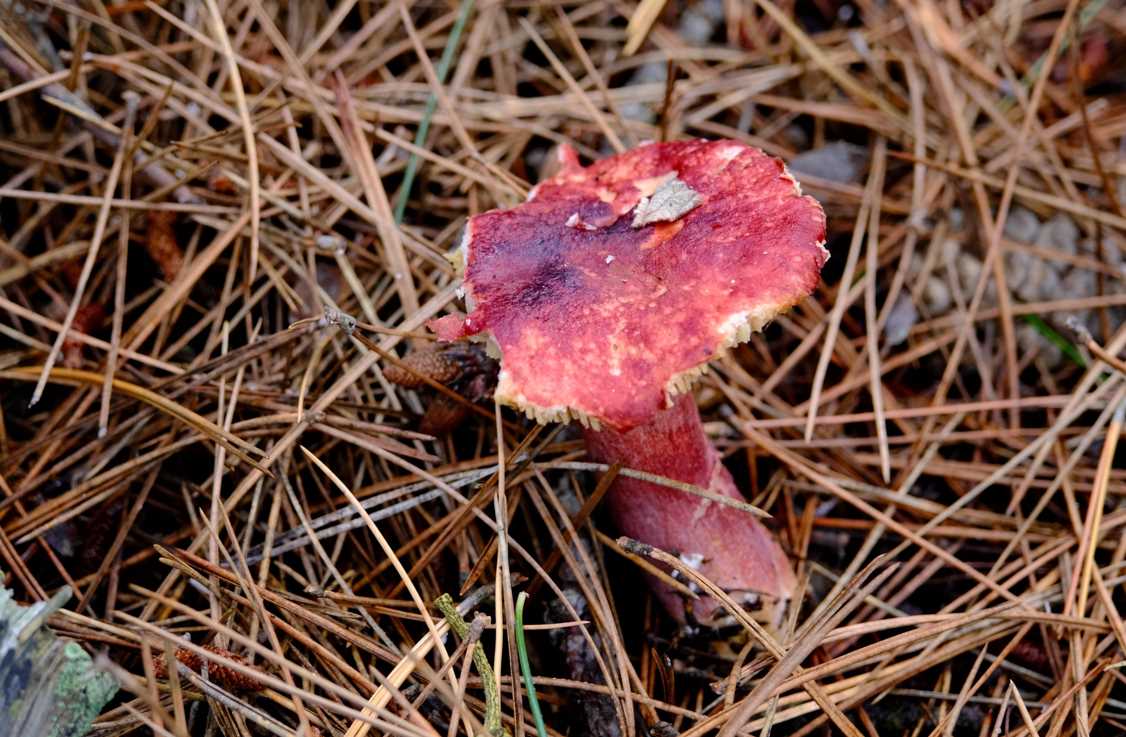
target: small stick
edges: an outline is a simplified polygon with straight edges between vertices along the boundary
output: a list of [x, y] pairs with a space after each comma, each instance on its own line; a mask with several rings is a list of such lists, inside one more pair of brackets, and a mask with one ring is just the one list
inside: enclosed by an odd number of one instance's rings
[[1066, 322], [1067, 326], [1077, 333], [1079, 338], [1093, 355], [1099, 360], [1105, 363], [1122, 374], [1126, 375], [1126, 361], [1114, 355], [1101, 346], [1082, 323], [1074, 317], [1069, 317]]
[[[59, 108], [76, 115], [94, 137], [111, 147], [120, 147], [122, 141], [112, 130], [112, 126], [101, 118], [84, 100], [58, 83], [52, 83], [42, 87], [40, 95], [45, 101], [62, 103]], [[183, 204], [201, 204], [202, 200], [185, 185], [177, 185], [175, 177], [157, 163], [149, 162], [141, 166], [139, 171], [158, 187], [171, 187], [177, 201]], [[35, 81], [39, 76], [36, 71], [2, 42], [0, 42], [0, 64], [4, 67], [15, 77], [27, 82]], [[134, 159], [137, 163], [141, 163], [145, 156], [142, 152], [135, 152]], [[75, 109], [81, 114], [74, 114]]]
[[1114, 412], [1110, 426], [1107, 430], [1097, 469], [1082, 536], [1080, 548], [1065, 602], [1064, 613], [1083, 616], [1086, 608], [1092, 574], [1096, 565], [1094, 557], [1100, 535], [1108, 485], [1118, 441], [1126, 415], [1126, 402], [1120, 402]]
[[659, 116], [659, 136], [658, 140], [663, 142], [668, 140], [669, 133], [670, 115], [678, 70], [675, 59], [669, 58], [666, 69], [666, 77], [663, 101]]
[[[484, 724], [486, 731], [495, 737], [499, 737], [506, 734], [501, 722], [500, 696], [493, 670], [482, 645], [478, 642], [473, 645], [473, 661], [479, 672], [484, 690], [486, 702]], [[456, 607], [451, 596], [445, 593], [435, 600], [434, 605], [443, 615], [451, 630], [461, 639], [467, 639], [470, 634], [470, 627]]]
[[[39, 374], [29, 405], [34, 407], [41, 397], [63, 344], [66, 340], [81, 303], [94, 268], [107, 225], [114, 194], [123, 168], [127, 150], [126, 140], [118, 140], [118, 149], [105, 185], [102, 198], [89, 248], [69, 307], [62, 326], [54, 342]], [[127, 111], [127, 127], [132, 128], [135, 110]]]
[[[119, 231], [118, 248], [117, 252], [110, 348], [106, 361], [106, 365], [101, 395], [101, 403], [98, 418], [98, 438], [105, 437], [108, 430], [110, 402], [112, 390], [112, 379], [116, 373], [125, 305], [125, 286], [130, 226], [129, 214], [123, 214]], [[122, 146], [127, 150], [131, 150], [133, 146], [133, 124], [140, 99], [138, 94], [130, 89], [122, 94], [126, 104], [126, 120], [123, 126], [124, 134]], [[127, 161], [122, 173], [122, 196], [128, 198], [132, 190], [132, 165]]]
[[213, 27], [213, 31], [226, 64], [230, 85], [235, 96], [239, 116], [242, 127], [248, 166], [251, 243], [249, 258], [249, 274], [247, 280], [248, 286], [254, 282], [259, 258], [260, 206], [260, 185], [259, 164], [253, 123], [240, 70], [230, 38], [228, 34], [224, 18], [215, 0], [205, 0], [205, 5], [209, 12]]

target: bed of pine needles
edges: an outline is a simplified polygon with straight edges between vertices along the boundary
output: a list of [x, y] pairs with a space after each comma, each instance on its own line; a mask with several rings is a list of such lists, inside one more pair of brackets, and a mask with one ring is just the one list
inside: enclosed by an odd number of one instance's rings
[[[283, 2], [271, 0], [0, 0], [0, 570], [20, 601], [38, 601], [69, 585], [74, 597], [50, 625], [94, 653], [123, 685], [92, 734], [225, 735], [681, 735], [1114, 735], [1125, 729], [1126, 477], [1122, 462], [1126, 224], [1126, 4], [1116, 0], [586, 1]], [[554, 146], [570, 142], [587, 161], [654, 139], [733, 137], [791, 162], [816, 150], [845, 145], [859, 164], [794, 170], [828, 212], [831, 259], [815, 296], [716, 362], [696, 388], [706, 425], [748, 498], [766, 511], [799, 573], [799, 605], [769, 638], [737, 616], [721, 631], [678, 628], [652, 601], [641, 574], [656, 563], [622, 548], [597, 504], [616, 470], [589, 464], [573, 428], [537, 426], [491, 402], [488, 364], [471, 352], [436, 355], [424, 322], [460, 305], [447, 259], [468, 215], [518, 203], [549, 168]], [[1073, 247], [1013, 235], [1016, 216], [1076, 230]], [[1031, 298], [1015, 284], [1017, 264], [1057, 273], [1065, 287]], [[518, 632], [513, 603], [529, 592]], [[526, 654], [535, 698], [519, 675]]]

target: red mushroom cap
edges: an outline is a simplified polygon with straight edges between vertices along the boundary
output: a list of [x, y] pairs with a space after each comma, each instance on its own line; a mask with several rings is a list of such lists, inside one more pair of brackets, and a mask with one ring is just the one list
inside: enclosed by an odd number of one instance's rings
[[470, 218], [460, 249], [469, 316], [446, 316], [430, 324], [445, 341], [487, 332], [503, 357], [496, 397], [543, 421], [574, 419], [623, 430], [648, 422], [723, 348], [745, 340], [778, 313], [800, 301], [815, 288], [825, 259], [825, 215], [816, 200], [804, 195], [781, 161], [735, 141], [695, 141], [647, 144], [583, 168], [571, 148], [561, 148], [562, 171], [537, 186], [523, 205]]

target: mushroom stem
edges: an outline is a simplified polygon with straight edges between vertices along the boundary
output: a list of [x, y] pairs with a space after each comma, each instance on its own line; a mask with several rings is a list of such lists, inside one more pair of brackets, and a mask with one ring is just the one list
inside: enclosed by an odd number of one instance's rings
[[[605, 501], [619, 530], [628, 536], [682, 557], [748, 608], [760, 608], [763, 621], [777, 624], [796, 583], [787, 557], [771, 533], [750, 513], [669, 487], [619, 476]], [[716, 494], [743, 500], [730, 474], [705, 434], [693, 396], [684, 393], [668, 409], [658, 412], [651, 422], [626, 431], [584, 431], [588, 452], [593, 458], [706, 488]], [[653, 579], [652, 584], [660, 601], [677, 620], [713, 624], [724, 611], [711, 597], [687, 603], [672, 590]]]

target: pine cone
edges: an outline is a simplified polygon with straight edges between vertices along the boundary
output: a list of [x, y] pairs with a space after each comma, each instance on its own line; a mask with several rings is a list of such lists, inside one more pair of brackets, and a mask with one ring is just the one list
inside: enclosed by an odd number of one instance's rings
[[385, 377], [391, 382], [408, 389], [415, 389], [426, 385], [419, 375], [426, 377], [443, 384], [450, 384], [460, 377], [463, 371], [461, 362], [442, 348], [428, 347], [427, 348], [411, 350], [401, 360], [403, 366], [389, 365], [384, 370]]
[[[258, 680], [223, 664], [207, 659], [206, 663], [208, 671], [208, 679], [224, 689], [234, 692], [251, 692], [263, 690], [265, 686]], [[197, 674], [201, 673], [206, 659], [186, 647], [179, 647], [175, 653], [175, 659]], [[246, 665], [246, 659], [225, 649], [210, 645], [203, 645], [202, 648], [207, 651]], [[153, 656], [154, 675], [160, 679], [166, 679], [168, 675], [164, 656]]]

